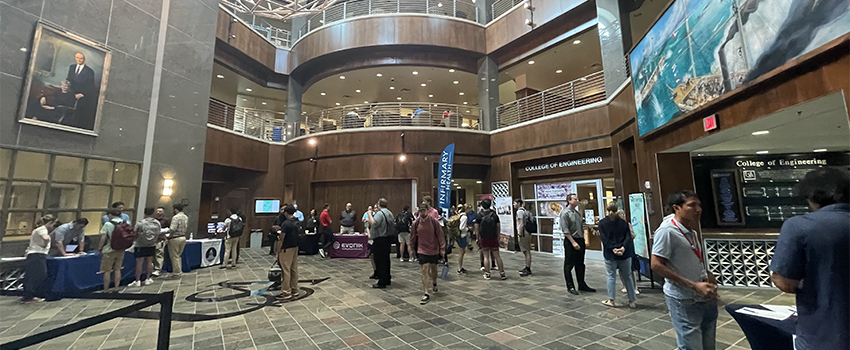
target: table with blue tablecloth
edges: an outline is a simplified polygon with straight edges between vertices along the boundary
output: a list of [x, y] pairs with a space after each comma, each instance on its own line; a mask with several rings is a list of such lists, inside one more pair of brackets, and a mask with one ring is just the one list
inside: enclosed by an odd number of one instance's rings
[[737, 310], [745, 307], [765, 309], [758, 305], [751, 305], [729, 304], [725, 308], [728, 313], [735, 319], [746, 336], [752, 350], [793, 350], [793, 335], [796, 329], [797, 317], [793, 316], [784, 320], [779, 320], [738, 313]]

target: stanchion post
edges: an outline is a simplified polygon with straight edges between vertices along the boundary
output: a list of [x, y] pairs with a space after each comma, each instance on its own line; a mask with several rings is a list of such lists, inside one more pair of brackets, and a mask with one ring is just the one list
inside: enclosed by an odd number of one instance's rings
[[170, 345], [170, 336], [173, 305], [174, 291], [169, 291], [160, 294], [160, 313], [157, 346], [157, 350], [168, 350]]

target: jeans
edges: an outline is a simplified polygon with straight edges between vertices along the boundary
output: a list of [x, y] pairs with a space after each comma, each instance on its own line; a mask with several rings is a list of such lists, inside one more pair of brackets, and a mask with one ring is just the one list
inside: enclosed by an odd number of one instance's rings
[[623, 278], [625, 284], [629, 301], [633, 303], [636, 299], [634, 287], [633, 276], [631, 272], [631, 258], [623, 260], [605, 260], [606, 269], [607, 271], [607, 292], [610, 300], [615, 300], [616, 292], [616, 276], [618, 269], [622, 280]]
[[564, 249], [565, 254], [564, 269], [564, 273], [566, 284], [568, 289], [575, 289], [575, 288], [571, 272], [575, 268], [576, 279], [580, 288], [586, 288], [588, 287], [585, 281], [585, 273], [586, 267], [584, 262], [585, 258], [586, 244], [583, 238], [574, 238], [580, 247], [579, 250], [574, 249], [567, 239], [565, 242]]
[[39, 253], [31, 253], [26, 255], [25, 263], [24, 290], [24, 300], [31, 300], [37, 296], [44, 296], [44, 282], [48, 276], [47, 265], [47, 255]]
[[323, 242], [320, 248], [327, 252], [329, 251], [332, 245], [335, 240], [335, 238], [330, 227], [321, 227], [320, 230], [321, 238]]
[[667, 306], [670, 312], [671, 320], [677, 334], [677, 345], [680, 350], [715, 350], [716, 327], [718, 314], [718, 307], [716, 301], [697, 302], [692, 299], [687, 299], [683, 300], [665, 296]]

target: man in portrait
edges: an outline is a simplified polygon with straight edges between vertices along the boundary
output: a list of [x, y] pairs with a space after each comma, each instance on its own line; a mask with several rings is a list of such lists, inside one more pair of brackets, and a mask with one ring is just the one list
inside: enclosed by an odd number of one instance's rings
[[78, 52], [74, 55], [76, 63], [69, 66], [68, 74], [66, 80], [70, 82], [72, 90], [78, 102], [74, 120], [65, 120], [63, 124], [89, 129], [94, 123], [98, 88], [95, 83], [95, 74], [93, 70], [85, 64], [86, 58], [84, 54]]

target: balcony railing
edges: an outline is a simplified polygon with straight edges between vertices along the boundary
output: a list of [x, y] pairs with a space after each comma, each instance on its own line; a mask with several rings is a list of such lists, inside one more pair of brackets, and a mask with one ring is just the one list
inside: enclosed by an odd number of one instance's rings
[[350, 18], [376, 14], [388, 14], [401, 13], [424, 14], [449, 16], [481, 23], [485, 20], [479, 16], [475, 3], [459, 0], [361, 0], [344, 2], [334, 5], [323, 11], [308, 17], [307, 22], [297, 33], [299, 38], [314, 30], [331, 23]]
[[559, 113], [605, 100], [606, 96], [603, 70], [583, 77], [502, 105], [496, 108], [498, 129], [524, 122]]
[[409, 102], [401, 103], [379, 103], [342, 106], [311, 113], [306, 116], [300, 130], [302, 134], [309, 134], [327, 131], [373, 127], [407, 126], [412, 127], [443, 127], [474, 130], [480, 130], [479, 122], [481, 113], [480, 108], [464, 105], [436, 104]]
[[287, 137], [286, 127], [284, 121], [285, 113], [279, 112], [234, 106], [214, 99], [210, 99], [208, 117], [208, 124], [224, 128], [230, 131], [241, 134], [253, 138], [266, 141], [279, 142], [286, 141]]
[[227, 2], [224, 1], [218, 6], [226, 12], [244, 24], [249, 28], [278, 48], [289, 48], [291, 45], [291, 33], [289, 30], [277, 27], [267, 22], [261, 17], [254, 15], [250, 13], [240, 12]]
[[507, 12], [515, 6], [519, 4], [524, 2], [526, 0], [496, 0], [491, 6], [492, 13], [493, 19], [498, 17]]

